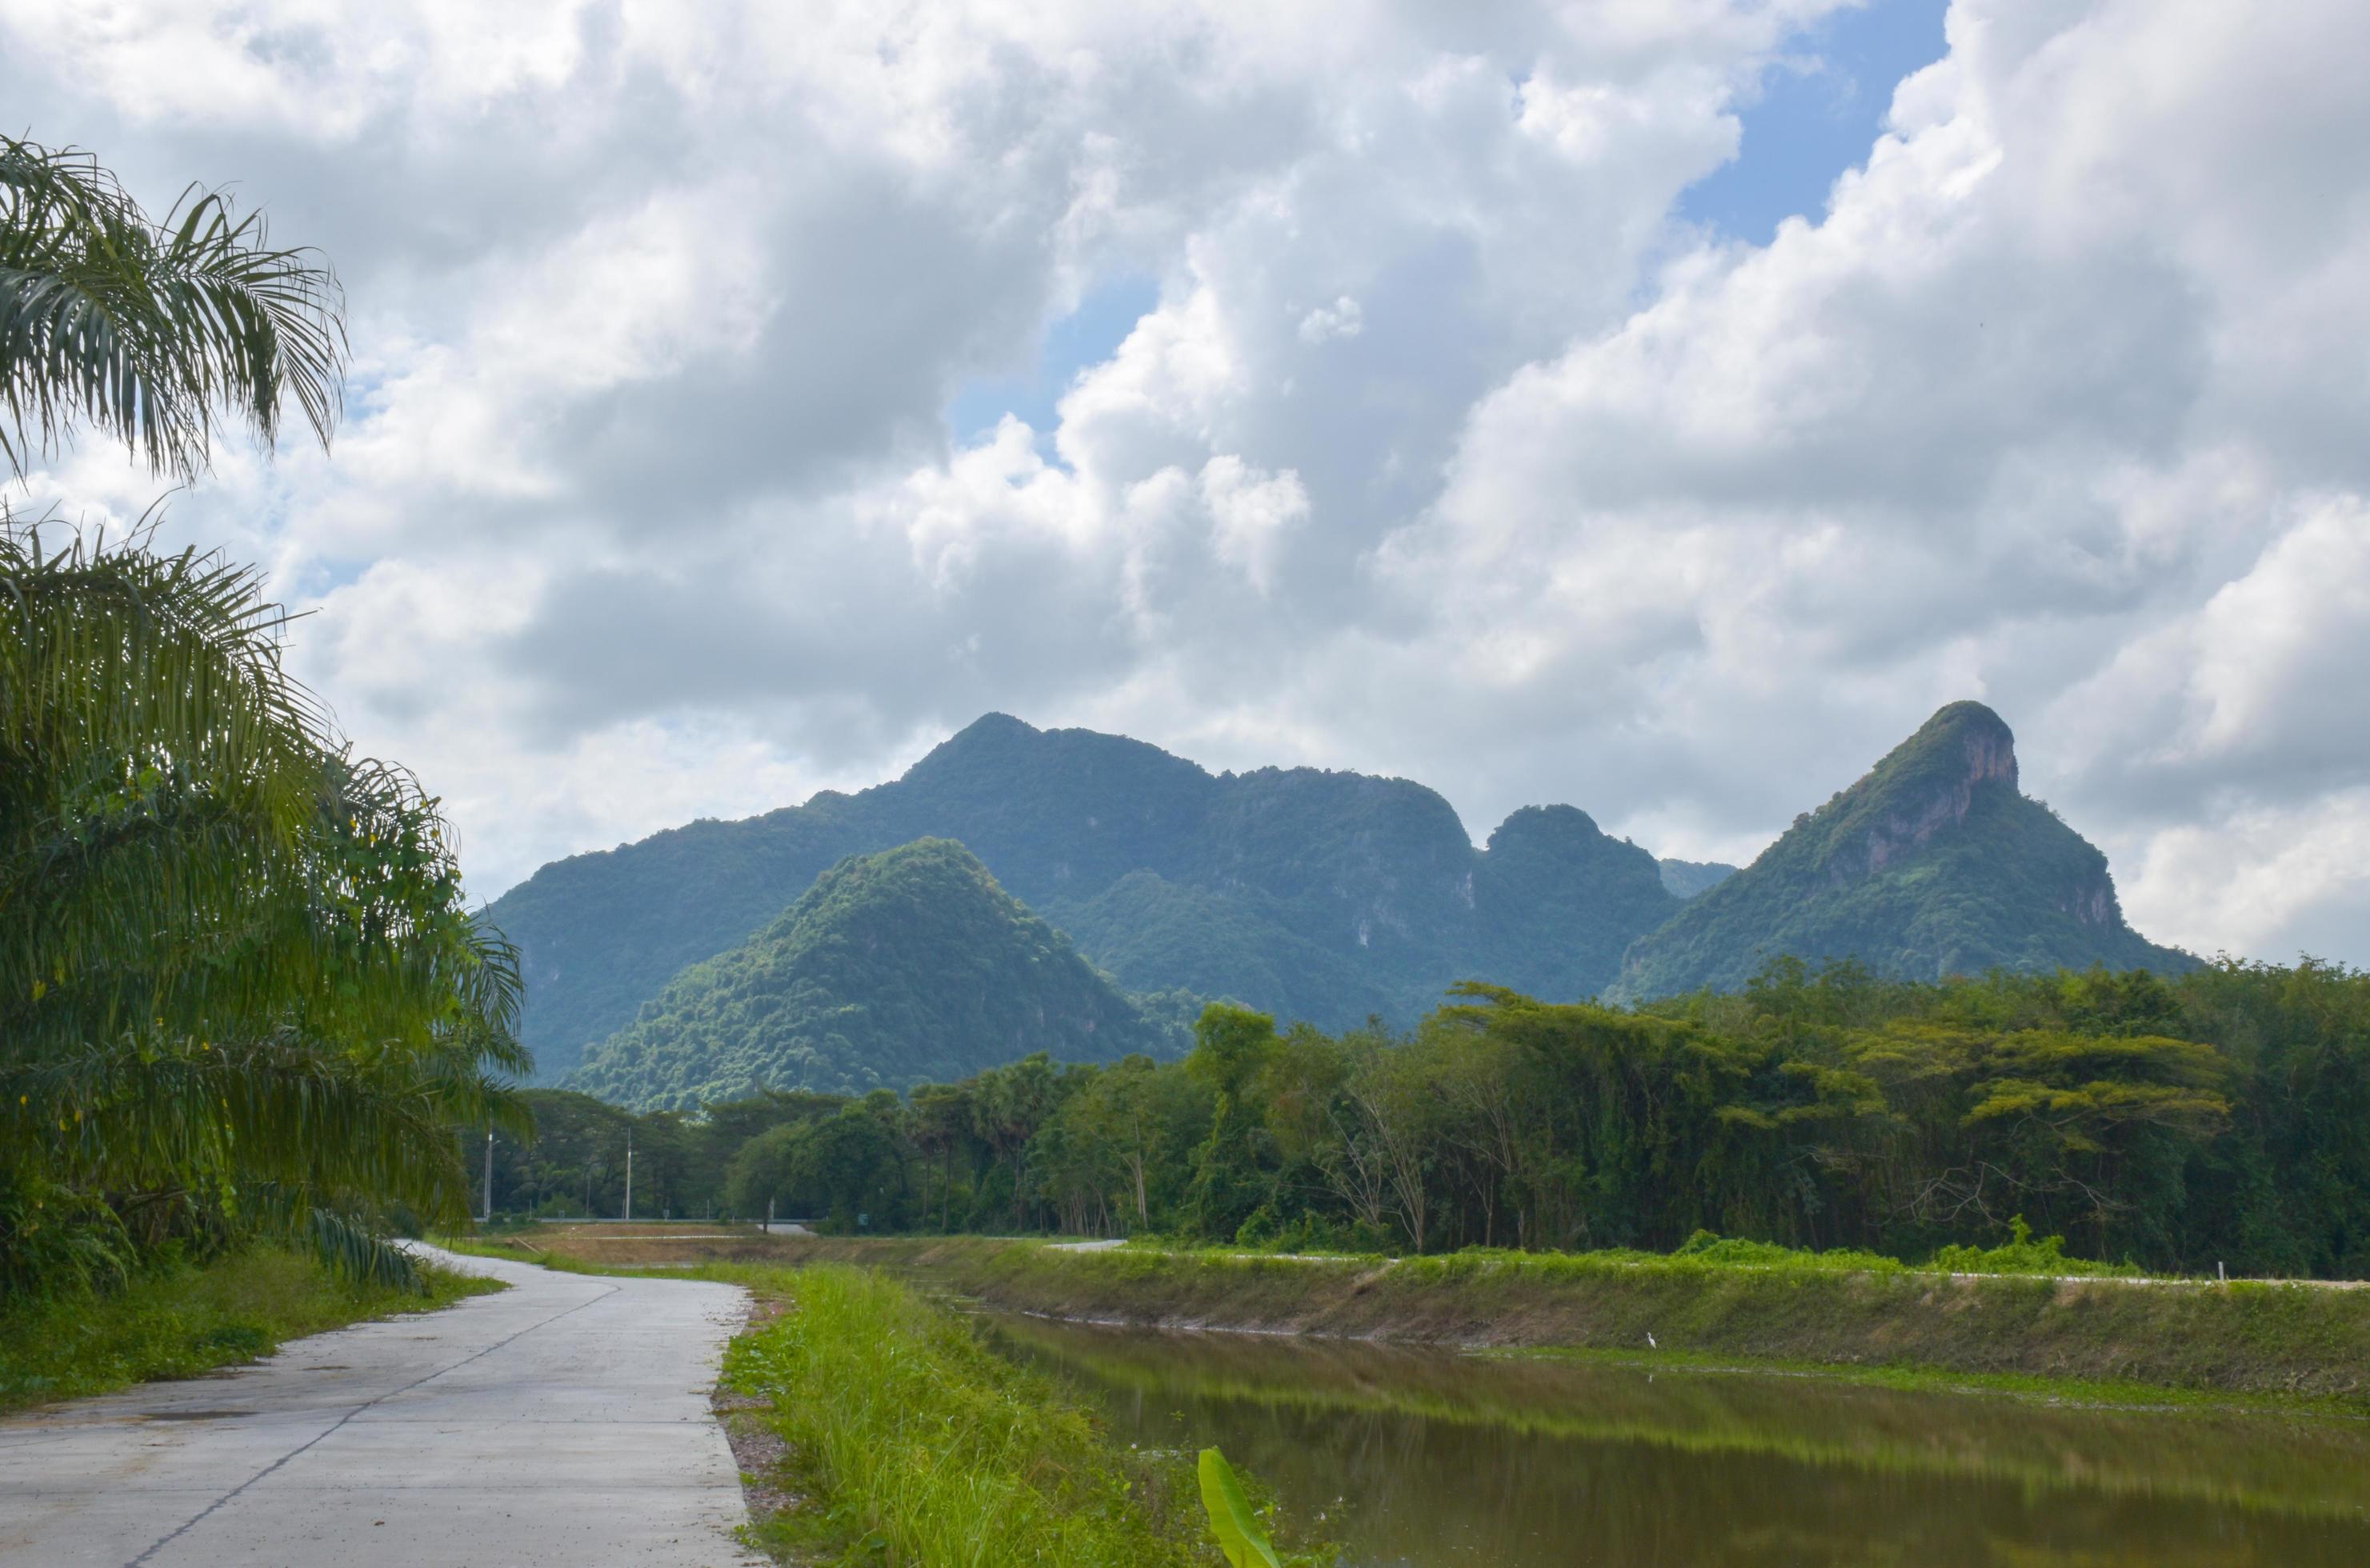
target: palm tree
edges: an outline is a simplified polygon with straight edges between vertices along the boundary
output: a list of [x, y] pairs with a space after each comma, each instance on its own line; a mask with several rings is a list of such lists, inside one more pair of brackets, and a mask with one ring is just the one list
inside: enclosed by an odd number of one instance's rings
[[[513, 952], [466, 911], [449, 832], [435, 802], [402, 769], [354, 758], [318, 704], [282, 669], [282, 612], [265, 599], [258, 573], [209, 554], [156, 552], [146, 528], [112, 545], [77, 534], [55, 547], [0, 507], [0, 1291], [113, 1266], [165, 1236], [271, 1227], [310, 1239], [353, 1273], [408, 1277], [408, 1260], [376, 1240], [375, 1222], [394, 1207], [442, 1222], [466, 1219], [468, 1182], [452, 1130], [459, 1123], [528, 1124], [506, 1081], [529, 1066], [513, 1036], [520, 988]], [[273, 444], [285, 396], [326, 444], [338, 416], [343, 343], [335, 279], [303, 252], [275, 250], [216, 193], [188, 196], [158, 227], [86, 155], [0, 140], [0, 446], [17, 471], [87, 421], [160, 471], [190, 477], [205, 466], [218, 408]]]
[[400, 769], [354, 759], [279, 664], [281, 613], [262, 599], [256, 573], [193, 552], [164, 556], [137, 540], [111, 548], [80, 540], [45, 554], [34, 527], [0, 529], [0, 1185], [94, 1214], [100, 1199], [134, 1243], [156, 1239], [207, 1202], [309, 1233], [368, 1272], [407, 1273], [397, 1255], [372, 1246], [355, 1223], [394, 1203], [441, 1222], [466, 1218], [468, 1185], [451, 1130], [459, 1122], [524, 1124], [505, 1081], [529, 1065], [513, 1037], [519, 988], [514, 955], [466, 911], [447, 830], [435, 803]]
[[89, 154], [0, 137], [0, 454], [19, 475], [86, 423], [120, 441], [153, 471], [189, 481], [207, 465], [218, 410], [246, 424], [267, 448], [278, 441], [282, 403], [293, 397], [311, 431], [326, 447], [340, 413], [346, 340], [336, 277], [311, 251], [271, 246], [261, 213], [239, 214], [224, 193], [190, 187], [157, 223]]

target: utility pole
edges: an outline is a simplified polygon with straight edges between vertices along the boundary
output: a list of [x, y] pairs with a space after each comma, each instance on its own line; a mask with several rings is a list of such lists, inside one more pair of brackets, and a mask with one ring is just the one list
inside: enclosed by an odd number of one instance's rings
[[630, 1222], [632, 1216], [632, 1177], [633, 1157], [632, 1134], [629, 1127], [627, 1136], [625, 1190], [623, 1219]]
[[483, 1222], [489, 1224], [492, 1210], [494, 1132], [489, 1125], [487, 1136], [483, 1182]]

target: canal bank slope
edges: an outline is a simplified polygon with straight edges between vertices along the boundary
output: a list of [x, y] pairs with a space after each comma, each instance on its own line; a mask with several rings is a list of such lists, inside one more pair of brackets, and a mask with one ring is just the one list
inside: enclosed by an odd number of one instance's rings
[[588, 1263], [843, 1261], [910, 1271], [999, 1309], [1084, 1321], [1402, 1340], [1484, 1348], [1525, 1347], [1692, 1354], [1754, 1360], [2150, 1384], [2175, 1390], [2370, 1399], [2370, 1290], [2322, 1284], [2036, 1277], [1754, 1266], [1684, 1258], [1475, 1253], [1424, 1258], [1299, 1257], [1125, 1247], [1078, 1249], [1030, 1241], [788, 1238], [742, 1233], [619, 1250], [592, 1235], [532, 1240]]

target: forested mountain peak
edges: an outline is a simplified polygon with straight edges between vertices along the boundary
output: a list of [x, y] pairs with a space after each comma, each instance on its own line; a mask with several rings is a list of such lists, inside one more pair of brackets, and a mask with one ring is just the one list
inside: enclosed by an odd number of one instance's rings
[[1855, 958], [1884, 977], [1926, 979], [1996, 968], [2031, 970], [2090, 965], [2179, 971], [2195, 960], [2145, 941], [2125, 924], [2104, 856], [2043, 805], [2020, 794], [2013, 733], [1997, 715], [1979, 702], [1958, 702], [1943, 708], [1855, 783], [1797, 822], [1751, 865], [1691, 899], [1667, 926], [1639, 940], [1627, 956], [1615, 994], [1639, 999], [1706, 987], [1732, 990], [1769, 957]]
[[1134, 1052], [1170, 1054], [1180, 1046], [1077, 956], [1068, 940], [1002, 889], [978, 858], [955, 841], [931, 839], [835, 864], [767, 927], [733, 949], [684, 969], [623, 1029], [591, 1049], [569, 1085], [638, 1108], [697, 1105], [768, 1088], [851, 1094], [963, 1076], [1040, 1049], [1066, 1060], [1109, 1060]]
[[1648, 853], [1603, 835], [1583, 811], [1536, 807], [1512, 815], [1480, 852], [1444, 797], [1412, 781], [1301, 766], [1216, 774], [1144, 741], [1082, 729], [1039, 729], [1006, 714], [987, 714], [935, 748], [896, 781], [736, 822], [700, 821], [632, 844], [548, 864], [491, 906], [492, 918], [520, 947], [529, 992], [523, 1031], [546, 1082], [573, 1070], [585, 1045], [621, 1028], [677, 969], [731, 947], [776, 916], [834, 862], [934, 836], [960, 841], [1017, 896], [1130, 990], [1230, 997], [1285, 1017], [1350, 1027], [1373, 1013], [1411, 1024], [1455, 980], [1478, 978], [1553, 997], [1584, 997], [1609, 982], [1628, 943], [1678, 907]]

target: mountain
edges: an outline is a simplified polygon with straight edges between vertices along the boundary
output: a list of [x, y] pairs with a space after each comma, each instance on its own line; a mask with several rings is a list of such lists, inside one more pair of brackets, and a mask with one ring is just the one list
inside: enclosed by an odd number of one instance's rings
[[743, 942], [838, 861], [933, 836], [958, 841], [981, 859], [1003, 887], [1073, 938], [1081, 953], [1133, 990], [1189, 990], [1338, 1029], [1376, 1014], [1403, 1024], [1427, 1013], [1452, 981], [1477, 977], [1553, 998], [1581, 998], [1612, 981], [1627, 946], [1681, 908], [1647, 851], [1605, 835], [1583, 812], [1559, 806], [1515, 812], [1479, 851], [1445, 799], [1411, 781], [1303, 768], [1217, 775], [1139, 740], [1085, 730], [1041, 730], [1004, 715], [987, 715], [933, 750], [899, 779], [854, 795], [823, 792], [804, 805], [735, 822], [701, 821], [627, 845], [550, 864], [490, 906], [491, 919], [519, 945], [528, 991], [523, 1032], [547, 1082], [573, 1069], [585, 1045], [619, 1030], [675, 971]]
[[1702, 988], [1736, 989], [1770, 956], [1789, 954], [1812, 963], [1849, 956], [1886, 978], [1927, 979], [1988, 969], [2033, 970], [2091, 966], [2177, 972], [2195, 966], [2193, 957], [2147, 942], [2124, 923], [2104, 856], [2042, 804], [2020, 794], [2012, 732], [1996, 713], [1976, 702], [1947, 705], [1858, 781], [1796, 824], [1750, 865], [1687, 901], [1667, 925], [1635, 943], [1611, 994], [1623, 999], [1652, 998]]
[[1153, 1023], [1077, 955], [1067, 939], [1003, 890], [973, 854], [949, 840], [926, 840], [834, 865], [771, 924], [736, 947], [681, 970], [623, 1029], [590, 1049], [567, 1085], [637, 1109], [685, 1107], [748, 1094], [762, 1087], [851, 1094], [959, 1078], [1041, 1049], [1063, 1060], [1109, 1060], [1136, 1051], [1175, 1056], [1186, 1043], [1182, 1031]]
[[1738, 868], [1723, 863], [1699, 863], [1665, 857], [1658, 862], [1660, 878], [1666, 888], [1681, 898], [1691, 898], [1734, 875]]

